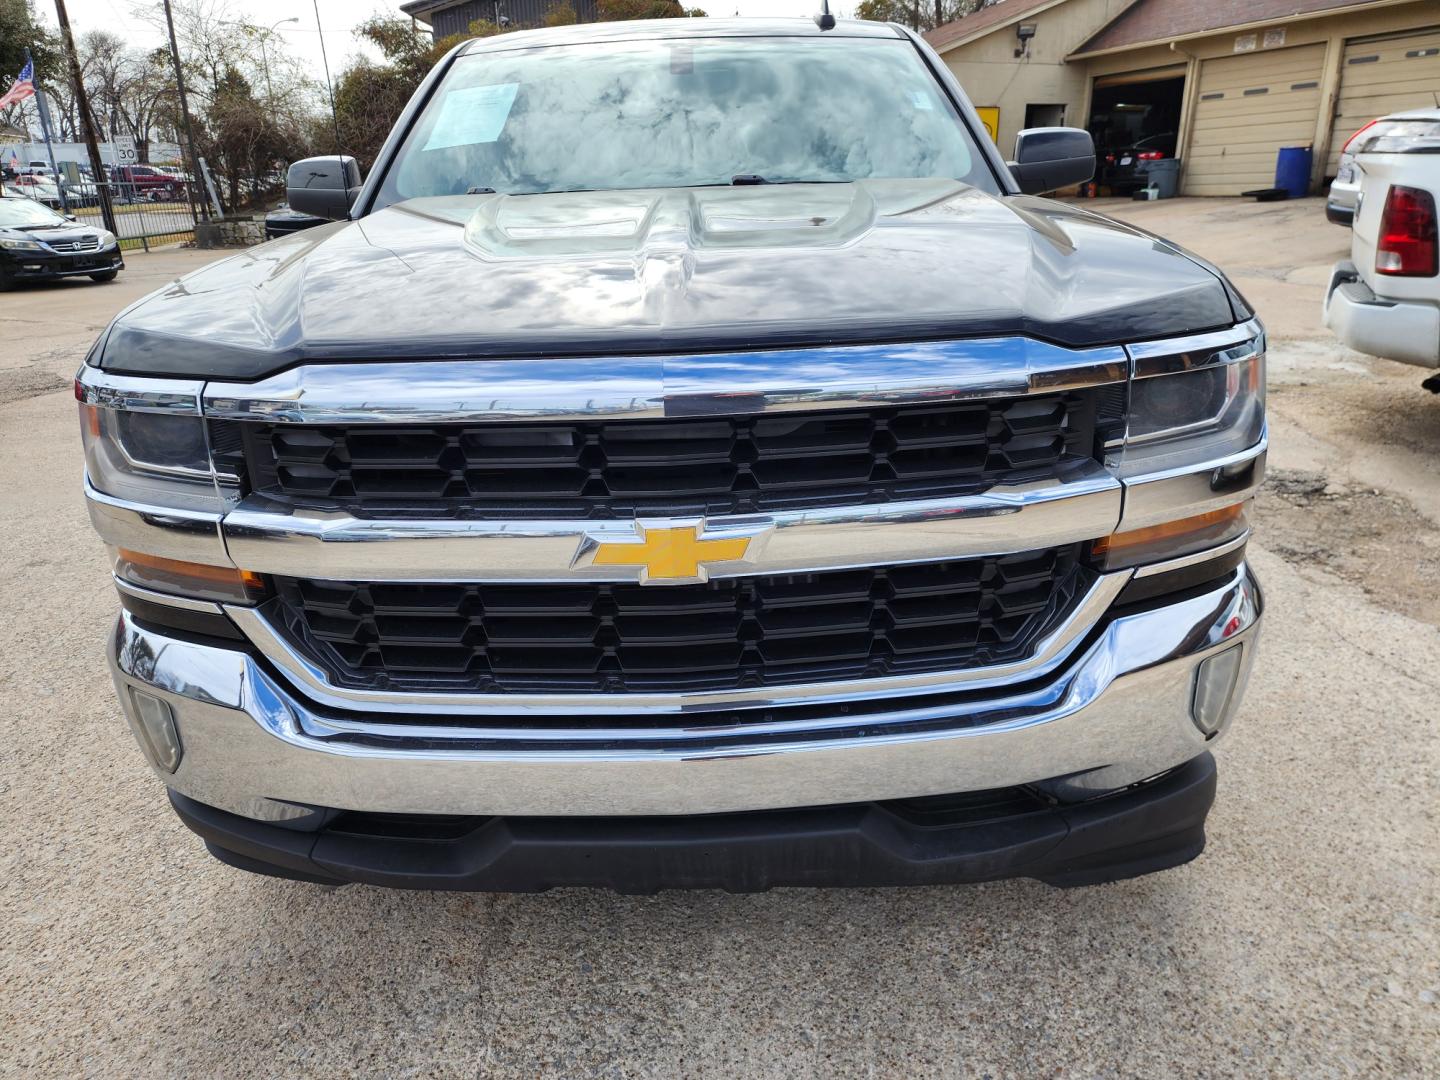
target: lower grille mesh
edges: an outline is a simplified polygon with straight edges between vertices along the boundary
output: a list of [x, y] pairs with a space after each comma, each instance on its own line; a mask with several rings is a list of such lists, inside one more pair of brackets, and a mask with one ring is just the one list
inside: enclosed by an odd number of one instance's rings
[[657, 692], [741, 688], [964, 668], [1022, 658], [1083, 592], [1094, 576], [1079, 565], [1079, 545], [1058, 549], [928, 564], [732, 579], [677, 586], [589, 583], [530, 585], [332, 582], [279, 577], [269, 616], [301, 650], [329, 670], [338, 684], [354, 688], [438, 692]]

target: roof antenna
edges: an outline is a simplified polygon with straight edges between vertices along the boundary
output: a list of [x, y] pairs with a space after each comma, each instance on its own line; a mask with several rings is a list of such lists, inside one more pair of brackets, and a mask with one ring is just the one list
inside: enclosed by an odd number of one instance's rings
[[827, 31], [833, 29], [836, 25], [836, 20], [834, 15], [830, 13], [828, 0], [821, 0], [821, 12], [814, 16], [814, 22], [821, 31]]

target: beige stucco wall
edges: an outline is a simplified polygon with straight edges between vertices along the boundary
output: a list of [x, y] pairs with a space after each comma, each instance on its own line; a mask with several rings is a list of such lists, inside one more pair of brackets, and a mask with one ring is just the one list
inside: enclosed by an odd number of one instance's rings
[[1064, 58], [1134, 1], [1130, 0], [1064, 0], [1037, 13], [1026, 14], [1015, 21], [1037, 24], [1037, 34], [1030, 42], [1028, 57], [1017, 59], [1013, 53], [1019, 43], [1013, 25], [1001, 27], [968, 44], [958, 46], [941, 54], [976, 106], [992, 106], [1000, 109], [998, 144], [1003, 154], [1011, 154], [1016, 134], [1024, 125], [1026, 104], [1066, 104], [1065, 124], [1084, 127], [1086, 117], [1082, 112], [1088, 92], [1088, 77], [1083, 64], [1066, 63]]

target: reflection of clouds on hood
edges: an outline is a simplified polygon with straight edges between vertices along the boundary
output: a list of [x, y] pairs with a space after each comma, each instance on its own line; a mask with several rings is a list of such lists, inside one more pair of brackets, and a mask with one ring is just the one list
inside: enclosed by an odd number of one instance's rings
[[[876, 177], [969, 177], [974, 164], [962, 127], [907, 43], [847, 40], [840, 42], [803, 41], [683, 43], [694, 59], [690, 72], [672, 73], [672, 45], [651, 43], [568, 47], [463, 57], [402, 154], [396, 197], [459, 193], [472, 186], [489, 186], [503, 192], [728, 184], [735, 174], [752, 173], [774, 180], [849, 180]], [[520, 89], [497, 141], [422, 151], [447, 92], [464, 87], [518, 83]]]

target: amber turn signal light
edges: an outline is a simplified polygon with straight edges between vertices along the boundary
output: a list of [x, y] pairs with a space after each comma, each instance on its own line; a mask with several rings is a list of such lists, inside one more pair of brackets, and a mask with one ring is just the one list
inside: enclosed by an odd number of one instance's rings
[[1177, 539], [1229, 525], [1242, 517], [1245, 507], [1242, 503], [1221, 509], [1140, 529], [1112, 534], [1094, 541], [1091, 551], [1096, 555], [1110, 555], [1139, 547]]
[[132, 583], [161, 591], [224, 601], [252, 602], [265, 594], [267, 586], [263, 575], [248, 570], [177, 560], [121, 548], [116, 548], [116, 574]]
[[1093, 541], [1090, 554], [1102, 570], [1108, 571], [1161, 562], [1200, 552], [1229, 542], [1246, 534], [1248, 501], [1207, 512], [1144, 528], [1115, 533]]

